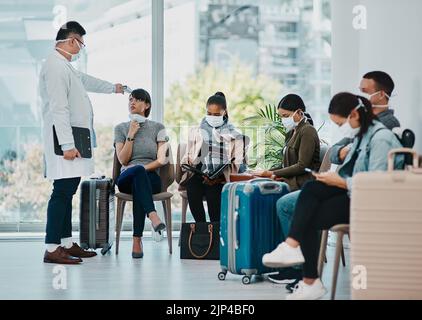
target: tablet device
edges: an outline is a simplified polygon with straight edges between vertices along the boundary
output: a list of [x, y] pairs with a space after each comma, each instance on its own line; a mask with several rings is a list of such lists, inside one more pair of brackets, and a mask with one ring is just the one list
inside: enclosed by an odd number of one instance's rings
[[206, 177], [211, 180], [213, 180], [219, 177], [228, 166], [231, 165], [231, 161], [226, 163], [219, 166], [212, 172], [204, 172], [200, 170], [195, 167], [191, 166], [187, 164], [182, 164], [181, 166], [182, 168], [195, 174], [202, 175], [200, 176]]

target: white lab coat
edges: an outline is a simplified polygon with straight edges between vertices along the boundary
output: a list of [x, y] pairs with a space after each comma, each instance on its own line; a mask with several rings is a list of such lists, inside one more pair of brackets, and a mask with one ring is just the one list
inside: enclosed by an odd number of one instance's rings
[[[55, 127], [58, 139], [60, 145], [74, 143], [71, 126], [87, 128], [91, 129], [91, 136], [94, 136], [93, 131], [93, 110], [91, 102], [86, 91], [101, 93], [113, 93], [115, 89], [114, 85], [106, 81], [100, 80], [80, 72], [74, 68], [65, 57], [55, 50], [48, 58], [47, 58], [42, 67], [40, 74], [39, 89], [42, 102], [43, 128], [44, 158], [45, 169], [44, 172], [45, 177], [52, 180], [77, 177], [88, 176], [94, 173], [94, 159], [84, 159], [76, 158], [74, 161], [66, 160], [61, 156], [56, 155], [54, 151], [53, 132], [53, 124]], [[95, 146], [91, 138], [92, 150]]]

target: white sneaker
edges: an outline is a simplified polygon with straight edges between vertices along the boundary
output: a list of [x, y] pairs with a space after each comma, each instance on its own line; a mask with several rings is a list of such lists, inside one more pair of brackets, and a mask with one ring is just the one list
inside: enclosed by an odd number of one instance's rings
[[327, 290], [322, 283], [319, 278], [311, 285], [307, 285], [302, 281], [299, 282], [295, 288], [292, 294], [287, 295], [286, 300], [317, 300], [323, 297], [327, 292]]
[[262, 263], [266, 266], [272, 268], [278, 268], [292, 266], [296, 265], [303, 264], [305, 260], [299, 245], [297, 248], [290, 247], [287, 243], [283, 242], [275, 249], [270, 253], [264, 254], [262, 259]]

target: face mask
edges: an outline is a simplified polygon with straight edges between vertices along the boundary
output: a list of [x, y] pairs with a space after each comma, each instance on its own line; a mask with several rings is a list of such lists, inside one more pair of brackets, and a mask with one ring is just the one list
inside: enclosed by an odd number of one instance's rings
[[205, 118], [206, 122], [212, 127], [214, 128], [222, 126], [224, 123], [224, 117], [222, 116], [214, 116], [206, 115]]
[[[350, 115], [349, 115], [345, 123], [339, 127], [340, 135], [343, 137], [352, 139], [359, 133], [360, 129], [360, 127], [354, 128], [352, 128], [349, 121], [350, 117]], [[359, 110], [360, 108], [364, 108], [364, 105], [360, 98], [359, 100], [359, 105], [353, 109], [355, 110]]]
[[129, 118], [131, 121], [135, 121], [139, 123], [144, 123], [146, 121], [146, 117], [143, 116], [138, 114], [131, 114], [130, 113]]
[[294, 112], [293, 115], [287, 118], [281, 118], [283, 126], [286, 128], [287, 132], [291, 131], [292, 130], [298, 125], [300, 121], [295, 123], [294, 118], [293, 118], [296, 112]]
[[[364, 97], [368, 99], [370, 102], [372, 98], [373, 97], [380, 93], [382, 91], [378, 91], [372, 94], [364, 94]], [[373, 104], [373, 107], [383, 108], [387, 108], [390, 106], [388, 105], [377, 105]], [[388, 94], [384, 93], [387, 98], [390, 99], [390, 96]]]
[[353, 139], [359, 132], [360, 131], [360, 127], [356, 128], [352, 128], [349, 121], [349, 117], [346, 122], [338, 128], [342, 137], [347, 138]]
[[[79, 52], [75, 54], [73, 54], [69, 53], [69, 52], [57, 47], [56, 49], [65, 53], [69, 55], [70, 55], [70, 62], [74, 62], [78, 60], [80, 58], [80, 54], [82, 50], [80, 46], [78, 41], [76, 39], [76, 42], [79, 48]], [[73, 40], [71, 39], [63, 39], [65, 40], [60, 40], [56, 41], [56, 43], [70, 41], [68, 40]]]

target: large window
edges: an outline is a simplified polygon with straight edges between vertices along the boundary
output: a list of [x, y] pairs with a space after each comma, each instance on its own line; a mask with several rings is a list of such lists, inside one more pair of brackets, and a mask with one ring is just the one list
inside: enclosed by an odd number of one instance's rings
[[[122, 0], [82, 1], [78, 0], [64, 1], [36, 1], [24, 0], [16, 2], [0, 2], [1, 17], [0, 22], [0, 126], [0, 230], [13, 231], [44, 230], [47, 203], [51, 192], [51, 183], [43, 178], [43, 163], [41, 133], [41, 120], [40, 99], [38, 95], [38, 74], [44, 59], [54, 50], [54, 40], [59, 26], [69, 20], [75, 20], [81, 23], [87, 31], [85, 38], [86, 49], [84, 55], [73, 65], [78, 69], [91, 75], [114, 83], [123, 82], [132, 88], [141, 87], [151, 91], [151, 0], [126, 1]], [[95, 150], [96, 171], [110, 176], [113, 156], [113, 126], [128, 119], [127, 96], [94, 94], [89, 93], [94, 109], [94, 118], [99, 148]], [[79, 193], [74, 199], [74, 225], [78, 224]]]
[[[262, 134], [243, 120], [256, 114], [257, 108], [276, 103], [283, 95], [292, 92], [300, 94], [304, 99], [317, 127], [324, 123], [330, 94], [330, 42], [331, 38], [329, 0], [164, 0], [164, 123], [169, 131], [174, 157], [179, 143], [187, 140], [187, 127], [199, 124], [205, 113], [205, 103], [208, 97], [218, 91], [223, 91], [227, 96], [230, 120], [256, 143]], [[133, 88], [144, 88], [152, 92], [152, 64], [151, 0], [43, 0], [37, 1], [24, 0], [16, 2], [0, 2], [0, 226], [0, 230], [43, 230], [46, 217], [46, 207], [52, 184], [43, 178], [40, 101], [37, 90], [39, 70], [45, 57], [52, 51], [57, 28], [67, 20], [77, 20], [87, 29], [85, 54], [74, 66], [80, 70], [114, 83], [122, 82]], [[97, 172], [110, 176], [113, 156], [113, 126], [128, 119], [127, 96], [90, 94], [94, 109], [94, 117], [99, 146], [95, 153]], [[173, 208], [175, 227], [180, 219], [181, 204], [177, 184], [173, 184], [170, 191], [174, 192]], [[78, 222], [78, 195], [74, 203], [74, 224]], [[131, 218], [130, 208], [126, 208], [128, 222]], [[329, 125], [325, 125], [320, 132], [324, 135]], [[254, 154], [250, 154], [250, 159], [254, 161]]]
[[[165, 0], [165, 125], [174, 128], [173, 133], [179, 139], [173, 141], [173, 148], [177, 148], [178, 141], [186, 141], [188, 126], [197, 125], [204, 115], [206, 99], [217, 91], [223, 91], [227, 96], [230, 120], [252, 139], [254, 145], [262, 135], [259, 128], [247, 126], [244, 119], [256, 114], [256, 108], [263, 107], [267, 104], [276, 104], [283, 95], [293, 91], [303, 97], [318, 128], [326, 121], [326, 111], [330, 95], [330, 28], [329, 1], [321, 0], [315, 1], [273, 0], [258, 1], [244, 0], [210, 0], [190, 1]], [[175, 184], [171, 190], [176, 192], [172, 203], [178, 212], [181, 206], [181, 200]], [[251, 149], [249, 159], [253, 162], [258, 155]], [[320, 131], [324, 136], [328, 126], [324, 125]]]

